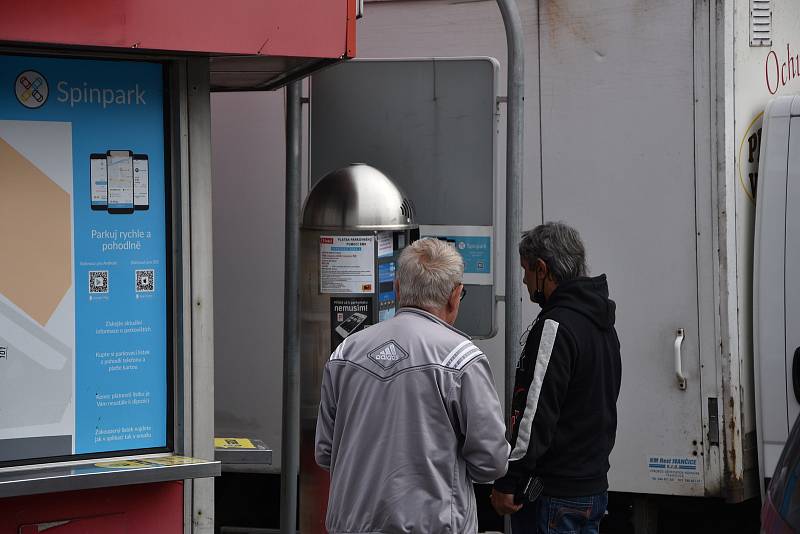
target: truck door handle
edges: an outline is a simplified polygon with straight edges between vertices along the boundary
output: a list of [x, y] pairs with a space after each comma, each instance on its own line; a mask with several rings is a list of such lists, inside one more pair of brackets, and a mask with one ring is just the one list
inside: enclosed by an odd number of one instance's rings
[[800, 403], [800, 347], [797, 347], [794, 352], [792, 366], [792, 375], [793, 389], [796, 401]]
[[674, 343], [674, 356], [675, 372], [678, 383], [678, 387], [682, 390], [686, 390], [687, 386], [687, 381], [686, 377], [683, 373], [682, 366], [682, 344], [685, 337], [685, 332], [683, 328], [676, 329], [676, 335]]

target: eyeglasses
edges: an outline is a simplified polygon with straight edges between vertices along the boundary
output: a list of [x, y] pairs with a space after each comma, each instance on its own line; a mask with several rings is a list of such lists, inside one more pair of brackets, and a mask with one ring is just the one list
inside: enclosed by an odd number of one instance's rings
[[464, 301], [463, 300], [467, 293], [467, 290], [465, 286], [461, 288], [463, 289], [462, 290], [460, 296], [460, 301]]

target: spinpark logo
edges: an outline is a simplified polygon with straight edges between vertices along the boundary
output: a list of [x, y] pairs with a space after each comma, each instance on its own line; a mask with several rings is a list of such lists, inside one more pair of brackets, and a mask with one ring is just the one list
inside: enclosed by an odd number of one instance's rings
[[15, 93], [18, 100], [25, 108], [34, 109], [41, 107], [47, 100], [49, 93], [48, 83], [45, 77], [37, 71], [32, 70], [28, 70], [18, 75], [15, 84]]

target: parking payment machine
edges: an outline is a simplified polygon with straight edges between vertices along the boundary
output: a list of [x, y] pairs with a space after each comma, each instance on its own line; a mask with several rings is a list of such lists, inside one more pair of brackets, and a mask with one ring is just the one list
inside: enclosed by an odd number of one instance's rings
[[305, 205], [301, 233], [301, 434], [301, 473], [300, 488], [303, 511], [300, 518], [300, 531], [304, 533], [323, 533], [328, 487], [328, 473], [316, 466], [314, 459], [314, 444], [320, 385], [324, 366], [330, 355], [346, 337], [371, 325], [395, 316], [396, 302], [394, 287], [396, 260], [402, 249], [419, 236], [412, 204], [385, 174], [368, 165], [356, 164], [331, 172], [321, 179], [310, 193]]

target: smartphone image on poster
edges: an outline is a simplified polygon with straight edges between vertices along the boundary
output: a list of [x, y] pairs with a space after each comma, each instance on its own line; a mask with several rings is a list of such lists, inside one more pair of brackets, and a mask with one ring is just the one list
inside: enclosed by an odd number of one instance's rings
[[133, 183], [134, 205], [134, 210], [145, 210], [149, 209], [149, 160], [147, 155], [143, 154], [133, 154]]
[[90, 188], [91, 210], [106, 210], [108, 202], [107, 156], [104, 154], [95, 153], [90, 155]]
[[107, 155], [108, 197], [108, 212], [126, 214], [133, 213], [134, 209], [133, 159], [132, 151], [126, 150], [108, 150]]
[[352, 333], [365, 321], [367, 317], [365, 314], [356, 312], [352, 314], [335, 328], [336, 333], [340, 335], [342, 338], [346, 338]]

